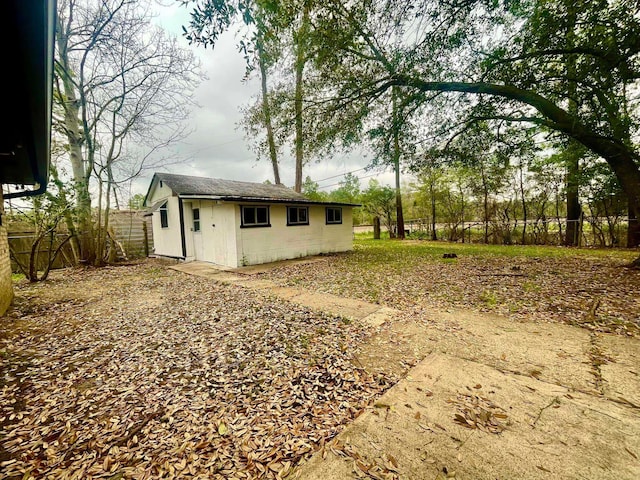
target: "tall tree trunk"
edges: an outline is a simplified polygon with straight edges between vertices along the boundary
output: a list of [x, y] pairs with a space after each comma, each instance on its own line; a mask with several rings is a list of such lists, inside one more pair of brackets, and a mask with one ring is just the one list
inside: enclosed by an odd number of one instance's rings
[[459, 187], [461, 202], [461, 215], [462, 237], [462, 243], [465, 243], [465, 238], [464, 234], [465, 228], [465, 206], [464, 195], [462, 187], [460, 183]]
[[295, 153], [296, 157], [295, 164], [295, 181], [294, 190], [300, 193], [302, 190], [302, 172], [304, 160], [303, 155], [303, 79], [304, 68], [307, 58], [306, 46], [309, 22], [309, 4], [305, 2], [300, 28], [297, 32], [296, 37], [295, 79], [295, 96], [294, 100], [295, 118]]
[[522, 241], [522, 245], [526, 245], [526, 237], [527, 227], [528, 213], [527, 204], [525, 196], [524, 179], [524, 169], [521, 160], [519, 164], [520, 188], [521, 200], [523, 212], [523, 222]]
[[487, 244], [489, 243], [488, 239], [489, 227], [489, 220], [488, 197], [489, 195], [487, 178], [483, 163], [481, 165], [481, 175], [482, 181], [483, 195], [484, 235], [484, 243]]
[[257, 45], [258, 57], [261, 81], [262, 107], [267, 134], [267, 138], [269, 153], [274, 175], [274, 180], [276, 184], [281, 184], [277, 155], [274, 136], [271, 115], [268, 98], [267, 79], [267, 68], [264, 48], [261, 40], [257, 40]]
[[100, 173], [97, 178], [99, 187], [98, 190], [98, 197], [97, 216], [96, 223], [97, 227], [96, 231], [95, 244], [96, 256], [94, 260], [95, 265], [99, 267], [99, 261], [102, 257], [104, 249], [103, 235], [104, 231], [101, 227], [102, 225], [102, 203], [104, 196], [104, 183]]
[[397, 239], [405, 239], [405, 229], [402, 203], [400, 179], [400, 157], [401, 155], [399, 141], [399, 132], [400, 124], [397, 109], [397, 88], [392, 89], [393, 127], [393, 163], [395, 174], [395, 186], [396, 208], [397, 230]]
[[92, 263], [95, 257], [95, 246], [93, 236], [93, 231], [91, 205], [91, 199], [89, 191], [89, 175], [92, 167], [85, 165], [85, 160], [83, 156], [83, 144], [86, 139], [80, 121], [80, 108], [81, 100], [77, 98], [74, 84], [71, 77], [72, 68], [69, 64], [67, 46], [68, 38], [63, 26], [59, 23], [57, 28], [58, 58], [61, 68], [60, 78], [63, 89], [59, 94], [64, 100], [64, 123], [68, 144], [69, 154], [72, 170], [74, 188], [76, 195], [76, 211], [79, 233], [80, 261], [84, 263]]
[[579, 224], [581, 212], [581, 208], [579, 198], [579, 172], [580, 148], [575, 141], [570, 140], [570, 144], [565, 153], [566, 183], [566, 200], [567, 204], [566, 211], [566, 233], [564, 243], [568, 246], [578, 246], [580, 233]]
[[[578, 144], [573, 140], [569, 140], [569, 144], [565, 153], [566, 183], [566, 199], [567, 205], [565, 246], [578, 246], [580, 238], [579, 223], [581, 212], [579, 197], [580, 171], [579, 164], [582, 151]], [[578, 111], [578, 106], [575, 100], [576, 96], [576, 85], [574, 80], [576, 76], [576, 57], [569, 54], [566, 58], [566, 72], [568, 80], [567, 88], [568, 110], [569, 115], [576, 115]], [[576, 7], [572, 0], [567, 0], [565, 4], [567, 8], [567, 16], [566, 49], [572, 49], [575, 43]]]
[[431, 204], [431, 210], [432, 226], [431, 239], [436, 242], [437, 239], [436, 224], [436, 208], [435, 193], [435, 189], [434, 180], [432, 179], [429, 186], [430, 190]]

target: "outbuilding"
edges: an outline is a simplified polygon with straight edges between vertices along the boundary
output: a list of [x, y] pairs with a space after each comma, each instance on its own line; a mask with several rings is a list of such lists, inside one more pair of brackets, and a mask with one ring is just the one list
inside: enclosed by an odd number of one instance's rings
[[353, 249], [352, 209], [359, 205], [313, 201], [282, 185], [264, 184], [162, 173], [154, 173], [145, 200], [145, 205], [153, 216], [154, 255], [189, 260], [200, 260], [231, 267], [252, 265], [325, 253], [347, 251]]

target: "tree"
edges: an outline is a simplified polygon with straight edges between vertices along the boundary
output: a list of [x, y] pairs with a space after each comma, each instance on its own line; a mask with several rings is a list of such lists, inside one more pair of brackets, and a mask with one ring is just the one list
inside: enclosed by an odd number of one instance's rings
[[[30, 208], [23, 212], [22, 216], [31, 226], [34, 232], [29, 254], [28, 263], [22, 262], [19, 256], [11, 248], [10, 253], [16, 264], [20, 270], [31, 283], [46, 280], [51, 269], [65, 245], [73, 238], [74, 233], [68, 231], [62, 240], [57, 240], [58, 226], [73, 209], [71, 200], [72, 192], [67, 192], [65, 184], [58, 179], [57, 165], [51, 165], [53, 179], [44, 195], [26, 198]], [[44, 270], [40, 276], [38, 268], [41, 260], [41, 245], [48, 243], [46, 259], [44, 263]]]
[[319, 190], [319, 186], [317, 182], [312, 181], [312, 180], [308, 175], [302, 185], [302, 193], [309, 199], [315, 201], [328, 201], [328, 194]]
[[141, 194], [134, 194], [129, 200], [128, 205], [131, 210], [142, 210], [144, 209], [144, 205], [145, 195]]
[[[480, 120], [498, 119], [512, 123], [529, 123], [573, 139], [605, 160], [616, 176], [627, 197], [629, 208], [628, 246], [640, 246], [640, 173], [637, 148], [631, 140], [636, 129], [638, 113], [630, 106], [631, 91], [640, 74], [635, 58], [640, 51], [639, 5], [631, 0], [578, 2], [572, 44], [567, 46], [567, 27], [553, 20], [564, 16], [566, 1], [505, 2], [467, 1], [462, 2], [381, 0], [369, 2], [344, 3], [338, 0], [328, 0], [318, 13], [316, 28], [332, 41], [317, 45], [316, 66], [333, 89], [333, 99], [326, 111], [348, 110], [361, 112], [360, 123], [369, 115], [370, 109], [353, 106], [369, 104], [394, 87], [404, 88], [413, 100], [416, 115], [425, 115], [421, 107], [436, 99], [445, 97], [456, 103], [454, 123], [464, 126]], [[568, 83], [575, 92], [579, 109], [567, 108]], [[573, 58], [575, 78], [569, 78], [566, 66], [569, 55]]]
[[276, 185], [281, 183], [277, 153], [277, 149], [272, 119], [272, 108], [269, 101], [268, 72], [278, 55], [277, 38], [271, 30], [280, 21], [279, 10], [275, 4], [268, 5], [260, 2], [228, 0], [180, 0], [182, 4], [191, 8], [191, 18], [188, 27], [183, 26], [184, 35], [192, 43], [214, 47], [223, 33], [239, 23], [251, 28], [239, 42], [239, 49], [244, 55], [247, 65], [247, 76], [257, 65], [260, 73], [261, 92], [259, 113], [253, 119], [265, 127], [268, 151]]
[[[116, 191], [117, 185], [136, 176], [143, 170], [165, 162], [161, 152], [185, 134], [183, 123], [189, 113], [192, 92], [201, 77], [197, 63], [191, 53], [180, 48], [174, 39], [167, 37], [162, 30], [152, 25], [152, 13], [147, 3], [131, 0], [105, 0], [86, 2], [63, 0], [58, 2], [54, 97], [54, 129], [66, 140], [77, 204], [76, 209], [81, 262], [101, 264], [108, 230], [108, 212], [112, 198], [117, 199]], [[98, 217], [96, 230], [92, 219], [91, 182], [98, 183]]]
[[313, 4], [312, 0], [304, 0], [285, 2], [272, 2], [229, 0], [181, 0], [183, 4], [193, 8], [189, 25], [185, 32], [186, 37], [191, 41], [199, 44], [215, 46], [221, 34], [235, 24], [242, 23], [250, 28], [249, 32], [240, 42], [240, 48], [247, 60], [248, 72], [254, 68], [254, 62], [259, 65], [261, 80], [260, 116], [249, 110], [249, 121], [245, 123], [251, 131], [256, 122], [266, 127], [268, 148], [273, 168], [276, 183], [281, 183], [278, 167], [276, 137], [273, 118], [275, 114], [287, 112], [287, 109], [274, 109], [270, 97], [267, 86], [267, 72], [280, 52], [281, 45], [289, 44], [293, 52], [293, 71], [294, 77], [293, 112], [295, 166], [295, 178], [294, 191], [302, 192], [302, 172], [304, 164], [304, 141], [305, 133], [303, 115], [304, 87], [304, 70], [309, 58], [308, 41], [311, 24], [310, 12]]
[[362, 202], [364, 211], [374, 217], [381, 218], [388, 231], [391, 238], [393, 238], [393, 216], [395, 208], [396, 193], [390, 186], [381, 186], [377, 180], [371, 179], [366, 190], [362, 192]]
[[437, 211], [436, 207], [437, 203], [437, 190], [438, 184], [443, 175], [442, 167], [441, 163], [442, 159], [438, 152], [434, 151], [424, 153], [424, 158], [419, 162], [420, 166], [416, 167], [414, 162], [414, 169], [417, 168], [419, 187], [423, 198], [427, 198], [430, 206], [431, 234], [431, 240], [438, 241], [437, 228]]
[[339, 187], [331, 192], [329, 196], [331, 201], [342, 203], [358, 203], [360, 198], [360, 180], [352, 173], [347, 173], [339, 183]]

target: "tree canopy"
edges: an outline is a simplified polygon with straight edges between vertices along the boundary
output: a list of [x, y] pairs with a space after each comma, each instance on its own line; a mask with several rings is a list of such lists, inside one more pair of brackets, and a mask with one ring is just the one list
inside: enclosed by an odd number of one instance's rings
[[[259, 5], [276, 16], [283, 12], [308, 15], [309, 27], [297, 33], [305, 36], [306, 63], [304, 87], [305, 113], [313, 118], [313, 128], [305, 129], [305, 141], [326, 149], [347, 148], [368, 140], [378, 157], [391, 155], [392, 139], [404, 151], [418, 158], [431, 149], [447, 147], [455, 137], [465, 136], [475, 123], [483, 122], [494, 135], [503, 135], [515, 126], [535, 127], [537, 134], [566, 150], [566, 169], [575, 169], [584, 150], [606, 161], [627, 200], [629, 216], [628, 246], [640, 246], [640, 197], [638, 81], [640, 77], [640, 5], [633, 0], [390, 0], [301, 2], [277, 1], [240, 2], [244, 5]], [[567, 195], [578, 195], [574, 172], [569, 171]], [[266, 24], [266, 32], [275, 38], [285, 34], [277, 25]], [[214, 22], [209, 25], [214, 34], [219, 25]]]

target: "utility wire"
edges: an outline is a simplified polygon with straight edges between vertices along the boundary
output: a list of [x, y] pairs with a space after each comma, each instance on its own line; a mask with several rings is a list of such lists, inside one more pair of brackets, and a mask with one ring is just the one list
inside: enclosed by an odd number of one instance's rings
[[[379, 174], [383, 172], [378, 172], [364, 176], [358, 177], [357, 176], [358, 180], [362, 180], [363, 179], [368, 178], [379, 175]], [[322, 188], [322, 189], [334, 186], [339, 185], [342, 183], [340, 182], [332, 184], [328, 185], [325, 185], [318, 188]]]
[[352, 171], [339, 174], [328, 177], [318, 180], [315, 181], [316, 183], [335, 178], [347, 175], [348, 174], [354, 173], [366, 169], [366, 167], [363, 167]]

